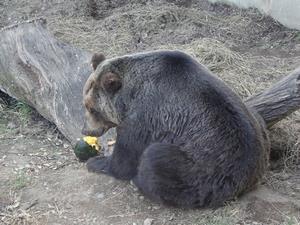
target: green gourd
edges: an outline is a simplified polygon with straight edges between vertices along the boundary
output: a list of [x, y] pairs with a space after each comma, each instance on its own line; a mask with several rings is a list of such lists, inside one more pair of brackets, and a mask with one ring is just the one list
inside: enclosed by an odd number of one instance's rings
[[85, 161], [92, 157], [93, 157], [99, 154], [100, 147], [98, 143], [97, 137], [87, 136], [82, 138], [76, 143], [76, 144], [74, 148], [74, 152], [77, 158], [81, 161]]

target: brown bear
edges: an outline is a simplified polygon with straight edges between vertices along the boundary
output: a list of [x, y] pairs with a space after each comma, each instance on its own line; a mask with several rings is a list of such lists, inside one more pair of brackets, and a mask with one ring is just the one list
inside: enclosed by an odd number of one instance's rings
[[112, 127], [116, 127], [117, 134], [116, 143], [112, 155], [108, 157], [96, 157], [91, 159], [86, 163], [89, 171], [104, 173], [119, 179], [132, 180], [142, 193], [152, 199], [169, 205], [188, 208], [219, 206], [252, 188], [262, 176], [268, 165], [269, 143], [264, 123], [257, 114], [245, 106], [240, 98], [218, 78], [202, 65], [185, 53], [178, 51], [154, 51], [108, 59], [104, 59], [103, 54], [95, 54], [92, 61], [92, 65], [95, 70], [86, 82], [83, 93], [86, 110], [86, 120], [82, 134], [100, 136]]

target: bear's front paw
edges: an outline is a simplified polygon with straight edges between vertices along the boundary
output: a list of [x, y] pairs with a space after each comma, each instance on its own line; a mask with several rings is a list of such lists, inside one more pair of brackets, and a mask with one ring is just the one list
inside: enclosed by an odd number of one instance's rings
[[89, 172], [102, 173], [106, 173], [107, 175], [109, 166], [109, 161], [107, 157], [103, 157], [97, 156], [92, 158], [91, 158], [88, 160], [86, 165]]

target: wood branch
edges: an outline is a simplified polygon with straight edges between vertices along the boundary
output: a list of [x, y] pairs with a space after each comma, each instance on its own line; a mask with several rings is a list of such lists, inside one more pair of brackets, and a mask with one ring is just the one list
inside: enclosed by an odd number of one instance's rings
[[265, 121], [268, 127], [269, 128], [284, 118], [300, 108], [300, 68], [298, 68], [289, 75], [285, 77], [277, 83], [272, 86], [261, 93], [255, 95], [246, 100], [245, 102], [247, 106], [256, 110], [262, 117]]
[[91, 71], [90, 65], [91, 53], [71, 46], [56, 39], [46, 28], [46, 21], [42, 19], [38, 19], [4, 28], [0, 32], [0, 89], [10, 95], [20, 100], [24, 101], [33, 107], [43, 116], [50, 121], [54, 122], [62, 133], [70, 140], [74, 143], [78, 137], [82, 137], [81, 132], [83, 122], [82, 89], [85, 82]]

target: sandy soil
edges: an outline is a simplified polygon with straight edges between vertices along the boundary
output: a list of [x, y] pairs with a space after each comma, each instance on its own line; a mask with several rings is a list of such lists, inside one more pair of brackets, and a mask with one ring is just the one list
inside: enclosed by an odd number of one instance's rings
[[[88, 173], [84, 164], [77, 161], [69, 144], [64, 140], [59, 138], [56, 131], [44, 124], [38, 124], [23, 128], [21, 132], [18, 127], [10, 130], [9, 136], [1, 132], [0, 171], [1, 180], [0, 185], [0, 221], [4, 224], [123, 224], [201, 224], [214, 225], [247, 224], [298, 224], [300, 208], [300, 174], [280, 172], [280, 183], [283, 187], [282, 191], [277, 187], [273, 187], [269, 184], [260, 185], [258, 189], [224, 207], [217, 209], [182, 210], [168, 207], [151, 202], [139, 193], [133, 185], [128, 182], [119, 181], [107, 176]], [[41, 131], [47, 130], [46, 135], [39, 132], [32, 132], [32, 128]], [[285, 193], [286, 187], [292, 185], [290, 193]]]
[[[88, 173], [84, 164], [77, 161], [70, 145], [53, 126], [22, 104], [7, 102], [9, 98], [0, 94], [0, 224], [137, 224], [183, 224], [220, 225], [247, 224], [300, 225], [300, 152], [299, 148], [300, 120], [300, 113], [295, 113], [274, 127], [270, 132], [272, 139], [272, 160], [270, 170], [256, 190], [220, 209], [183, 210], [167, 207], [151, 202], [139, 193], [134, 186], [127, 182], [122, 182], [106, 176]], [[260, 14], [255, 9], [243, 10], [218, 4], [213, 5], [203, 0], [196, 1], [188, 0], [180, 1], [172, 0], [142, 1], [116, 0], [104, 1], [55, 0], [49, 1], [31, 0], [2, 0], [0, 4], [0, 27], [28, 19], [42, 16], [47, 18], [49, 28], [57, 38], [83, 48], [93, 51], [100, 51], [110, 56], [150, 49], [164, 48], [181, 49], [190, 53], [216, 73], [242, 97], [246, 98], [254, 93], [262, 90], [295, 68], [299, 65], [300, 47], [300, 32], [284, 27], [271, 19]]]

